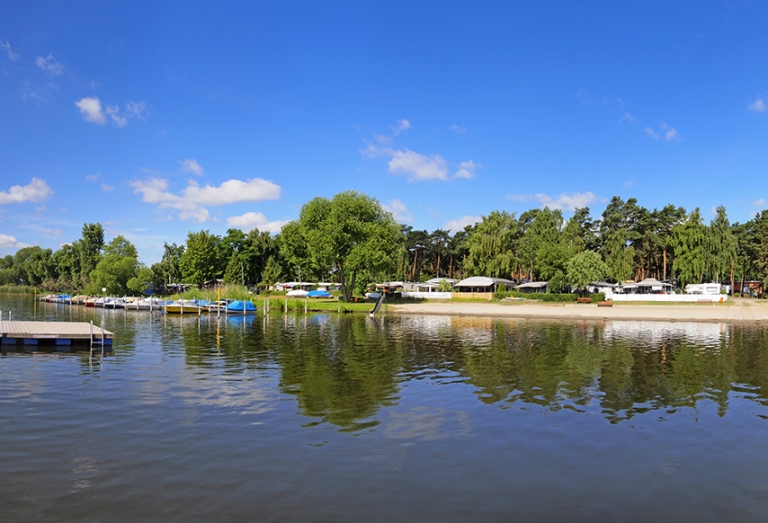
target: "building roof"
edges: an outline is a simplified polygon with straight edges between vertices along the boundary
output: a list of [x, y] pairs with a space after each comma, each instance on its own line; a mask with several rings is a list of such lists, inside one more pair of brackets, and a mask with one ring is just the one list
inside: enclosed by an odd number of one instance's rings
[[459, 280], [452, 278], [444, 278], [440, 277], [442, 278], [433, 278], [426, 281], [425, 283], [434, 284], [438, 284], [441, 282], [440, 281], [444, 280], [452, 284], [454, 284], [459, 281]]

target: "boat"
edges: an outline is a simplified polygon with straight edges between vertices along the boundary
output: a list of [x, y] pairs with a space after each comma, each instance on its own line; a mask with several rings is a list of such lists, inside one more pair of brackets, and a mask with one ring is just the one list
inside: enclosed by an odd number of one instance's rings
[[286, 295], [288, 297], [301, 298], [306, 298], [309, 292], [301, 289], [296, 289], [287, 292]]
[[167, 313], [182, 314], [199, 314], [202, 310], [202, 309], [195, 300], [180, 299], [166, 304], [162, 306], [163, 310]]
[[97, 306], [95, 304], [98, 299], [97, 297], [89, 297], [85, 300], [84, 305], [87, 307], [93, 307]]
[[308, 298], [333, 298], [332, 294], [326, 290], [323, 290], [319, 289], [317, 290], [313, 290], [308, 292], [306, 296]]
[[364, 294], [367, 299], [375, 300], [378, 300], [381, 294], [377, 292], [368, 292]]
[[[107, 309], [124, 309], [126, 301], [122, 298], [109, 297], [105, 298], [101, 306]], [[99, 306], [98, 303], [97, 301], [97, 306]]]
[[71, 304], [83, 305], [87, 302], [88, 297], [84, 295], [77, 295], [73, 297], [72, 297], [70, 301]]
[[227, 314], [254, 314], [257, 312], [257, 308], [253, 302], [249, 301], [235, 300], [228, 304], [226, 308]]
[[227, 307], [234, 300], [228, 299], [223, 299], [209, 303], [206, 307], [207, 311], [213, 313], [222, 312], [226, 313]]
[[157, 298], [144, 298], [125, 304], [125, 308], [129, 310], [162, 310], [162, 306], [165, 302]]

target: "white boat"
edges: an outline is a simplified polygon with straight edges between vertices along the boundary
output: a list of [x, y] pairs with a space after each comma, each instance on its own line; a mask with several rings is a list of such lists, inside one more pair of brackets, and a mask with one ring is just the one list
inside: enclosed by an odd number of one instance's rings
[[296, 290], [288, 291], [286, 294], [287, 297], [303, 298], [307, 297], [308, 293], [309, 292], [304, 290], [298, 289], [294, 289]]
[[233, 301], [229, 299], [223, 299], [216, 302], [213, 302], [206, 306], [206, 310], [209, 312], [216, 313], [218, 312], [223, 313], [227, 313], [227, 306]]
[[163, 301], [156, 298], [144, 298], [125, 304], [125, 308], [129, 310], [162, 310]]

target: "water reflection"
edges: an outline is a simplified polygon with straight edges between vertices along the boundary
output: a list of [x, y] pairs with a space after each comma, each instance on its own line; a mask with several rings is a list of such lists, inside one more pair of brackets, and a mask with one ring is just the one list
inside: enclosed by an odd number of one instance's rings
[[[207, 405], [227, 406], [251, 413], [267, 412], [277, 393], [292, 397], [309, 426], [327, 422], [346, 432], [378, 426], [381, 409], [397, 405], [403, 386], [412, 382], [467, 385], [479, 402], [504, 408], [538, 406], [551, 411], [563, 410], [598, 413], [613, 424], [655, 410], [664, 418], [683, 408], [696, 408], [703, 400], [715, 403], [720, 417], [725, 415], [734, 396], [767, 405], [768, 359], [766, 328], [755, 325], [715, 323], [618, 321], [570, 322], [429, 316], [367, 318], [363, 316], [280, 314], [269, 316], [179, 316], [39, 304], [32, 309], [24, 298], [3, 301], [17, 319], [92, 321], [118, 333], [114, 358], [121, 364], [131, 364], [138, 347], [155, 346], [164, 358], [182, 357], [185, 365], [202, 371], [184, 375], [179, 384], [181, 398]], [[401, 433], [407, 425], [427, 437], [440, 422], [438, 412], [414, 412], [405, 417], [401, 411], [388, 430]], [[142, 402], [160, 402], [163, 386], [147, 379], [140, 384]], [[84, 373], [98, 370], [81, 357], [80, 363]], [[222, 391], [220, 376], [231, 376]], [[207, 388], [199, 382], [218, 376]]]

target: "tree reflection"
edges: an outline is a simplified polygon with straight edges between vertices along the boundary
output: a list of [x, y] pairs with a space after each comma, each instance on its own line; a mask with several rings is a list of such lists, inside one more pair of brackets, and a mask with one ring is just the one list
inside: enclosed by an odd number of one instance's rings
[[731, 395], [736, 393], [768, 405], [768, 336], [764, 327], [741, 325], [657, 324], [645, 325], [634, 322], [563, 322], [450, 317], [389, 317], [373, 320], [363, 316], [341, 316], [316, 314], [232, 319], [168, 319], [160, 335], [169, 338], [182, 337], [187, 365], [207, 367], [222, 366], [225, 372], [259, 371], [277, 373], [281, 393], [295, 397], [301, 414], [317, 419], [310, 424], [328, 422], [344, 430], [357, 430], [376, 425], [379, 409], [396, 404], [401, 383], [413, 380], [460, 380], [474, 387], [477, 398], [484, 404], [530, 404], [553, 410], [598, 411], [613, 424], [646, 412], [697, 408], [702, 401], [714, 401], [721, 416], [727, 412]]
[[380, 407], [393, 404], [397, 391], [396, 377], [402, 366], [402, 343], [393, 343], [385, 325], [357, 316], [336, 320], [308, 322], [302, 325], [302, 318], [291, 318], [301, 326], [285, 329], [283, 336], [275, 341], [274, 349], [281, 373], [280, 386], [282, 391], [297, 397], [299, 407], [305, 415], [319, 418], [348, 430], [357, 430], [377, 424], [373, 417]]

